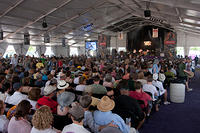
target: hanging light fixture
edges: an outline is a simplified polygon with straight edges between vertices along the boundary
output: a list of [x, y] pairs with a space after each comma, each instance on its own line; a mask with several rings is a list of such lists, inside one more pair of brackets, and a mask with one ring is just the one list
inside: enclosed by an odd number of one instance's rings
[[48, 26], [47, 21], [46, 23], [46, 18], [44, 17], [42, 24], [43, 29], [44, 28], [47, 28]]

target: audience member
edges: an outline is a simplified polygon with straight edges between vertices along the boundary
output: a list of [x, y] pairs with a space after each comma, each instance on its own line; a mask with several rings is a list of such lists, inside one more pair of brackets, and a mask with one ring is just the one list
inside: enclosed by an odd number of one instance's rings
[[50, 86], [46, 86], [44, 89], [44, 96], [37, 101], [36, 108], [38, 108], [44, 105], [46, 105], [50, 107], [52, 112], [53, 113], [57, 113], [57, 107], [58, 103], [52, 99], [56, 94], [56, 87], [54, 86], [48, 85]]
[[71, 118], [73, 122], [72, 124], [68, 125], [67, 125], [63, 128], [62, 133], [67, 133], [71, 132], [76, 133], [91, 133], [83, 127], [84, 111], [84, 110], [80, 105], [76, 104], [69, 110], [70, 115], [71, 113]]
[[27, 116], [28, 116], [32, 107], [29, 101], [25, 100], [23, 100], [17, 105], [16, 110], [16, 112], [14, 116], [11, 119], [8, 126], [8, 133], [30, 133], [31, 131], [31, 124], [28, 120]]
[[33, 114], [32, 122], [33, 126], [31, 130], [31, 133], [57, 133], [57, 130], [53, 129], [52, 129], [51, 125], [53, 121], [53, 116], [51, 112], [51, 109], [47, 106], [43, 105], [45, 106], [42, 106], [38, 109], [36, 111], [34, 115]]
[[9, 121], [4, 114], [4, 113], [6, 106], [2, 100], [0, 100], [0, 132], [5, 133], [7, 133], [8, 125]]
[[19, 104], [22, 100], [26, 100], [28, 98], [27, 95], [22, 94], [21, 91], [22, 93], [22, 88], [21, 83], [14, 83], [13, 86], [14, 91], [15, 90], [14, 94], [9, 97], [6, 99], [6, 103], [10, 103], [9, 104], [15, 105]]
[[69, 112], [70, 107], [69, 107], [73, 102], [75, 99], [75, 95], [73, 93], [69, 92], [65, 92], [61, 93], [59, 96], [58, 94], [57, 100], [58, 104], [57, 109], [57, 114], [54, 114], [54, 118], [53, 125], [56, 129], [62, 130], [65, 126], [72, 123], [72, 121], [70, 117]]

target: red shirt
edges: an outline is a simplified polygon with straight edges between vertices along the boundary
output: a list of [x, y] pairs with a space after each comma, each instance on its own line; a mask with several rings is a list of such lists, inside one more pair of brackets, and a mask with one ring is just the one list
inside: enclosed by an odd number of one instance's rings
[[63, 65], [62, 61], [58, 61], [58, 67], [62, 67]]
[[140, 92], [134, 91], [130, 91], [129, 94], [129, 96], [137, 100], [141, 100], [144, 101], [145, 105], [146, 108], [148, 104], [148, 100], [149, 101], [153, 99], [146, 93], [142, 91]]
[[58, 103], [55, 101], [49, 98], [49, 97], [44, 96], [38, 100], [37, 103], [36, 108], [38, 108], [44, 105], [49, 106], [51, 109], [52, 113], [57, 113], [57, 107]]

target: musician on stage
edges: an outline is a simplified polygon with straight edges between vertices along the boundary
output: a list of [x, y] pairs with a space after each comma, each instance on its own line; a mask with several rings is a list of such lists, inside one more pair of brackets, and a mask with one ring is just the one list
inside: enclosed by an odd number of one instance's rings
[[186, 90], [188, 91], [192, 91], [191, 87], [190, 89], [188, 83], [189, 79], [187, 73], [188, 71], [186, 69], [186, 59], [181, 59], [181, 61], [179, 65], [178, 66], [178, 78], [184, 81], [186, 86]]

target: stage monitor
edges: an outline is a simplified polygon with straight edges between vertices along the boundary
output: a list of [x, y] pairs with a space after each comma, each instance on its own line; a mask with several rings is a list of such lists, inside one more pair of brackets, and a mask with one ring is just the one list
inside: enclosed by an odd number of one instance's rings
[[96, 40], [94, 41], [86, 41], [85, 43], [85, 47], [86, 55], [89, 56], [95, 56], [97, 48], [97, 41]]

